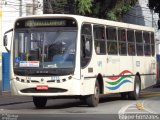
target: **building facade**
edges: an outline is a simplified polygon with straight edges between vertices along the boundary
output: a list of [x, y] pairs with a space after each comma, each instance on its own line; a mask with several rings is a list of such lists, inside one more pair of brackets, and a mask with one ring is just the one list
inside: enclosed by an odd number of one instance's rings
[[[5, 31], [6, 31], [12, 28], [15, 20], [19, 17], [24, 16], [32, 15], [37, 14], [43, 14], [43, 0], [2, 0], [2, 28], [1, 34], [3, 35]], [[6, 52], [4, 48], [1, 50], [4, 52]], [[2, 40], [2, 35], [1, 38]]]

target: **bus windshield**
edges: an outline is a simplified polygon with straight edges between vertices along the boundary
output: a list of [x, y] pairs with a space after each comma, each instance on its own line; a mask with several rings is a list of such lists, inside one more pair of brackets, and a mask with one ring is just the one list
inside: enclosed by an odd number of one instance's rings
[[[73, 72], [75, 60], [75, 51], [76, 41], [77, 31], [75, 27], [66, 28], [64, 27], [51, 27], [47, 28], [43, 27], [45, 28], [31, 28], [19, 29], [15, 30], [14, 47], [14, 70], [16, 74], [23, 75], [49, 74], [50, 75], [55, 74], [59, 74], [61, 73], [68, 74], [69, 70], [68, 69], [72, 70]], [[62, 70], [68, 71], [67, 73], [66, 72], [62, 72]]]

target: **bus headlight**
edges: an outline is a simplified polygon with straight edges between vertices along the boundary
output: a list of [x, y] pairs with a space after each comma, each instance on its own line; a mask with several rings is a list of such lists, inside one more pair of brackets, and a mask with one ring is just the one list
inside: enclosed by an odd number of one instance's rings
[[20, 81], [19, 77], [16, 77], [16, 80], [19, 81]]

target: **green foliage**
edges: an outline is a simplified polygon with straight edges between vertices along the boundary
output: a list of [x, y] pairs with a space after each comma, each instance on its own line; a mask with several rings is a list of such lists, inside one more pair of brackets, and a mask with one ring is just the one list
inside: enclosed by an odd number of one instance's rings
[[92, 1], [93, 0], [77, 0], [78, 4], [78, 12], [83, 15], [85, 15], [87, 13], [91, 13]]
[[94, 17], [98, 16], [99, 13], [101, 8], [100, 3], [96, 3], [96, 7], [94, 7], [92, 11], [94, 12], [92, 12], [93, 16], [96, 16]]
[[107, 18], [109, 18], [111, 20], [117, 21], [117, 19], [116, 15], [113, 11], [109, 11], [107, 14]]
[[123, 14], [124, 14], [131, 9], [131, 7], [138, 1], [136, 0], [114, 0], [110, 1], [110, 6], [107, 4], [105, 5], [104, 3], [108, 3], [104, 1], [106, 0], [96, 1], [95, 3], [95, 0], [75, 0], [76, 4], [77, 2], [78, 13], [82, 15], [88, 15], [94, 17], [102, 18], [104, 19], [108, 19], [112, 20], [117, 21], [121, 19]]
[[138, 0], [126, 0], [128, 1], [124, 0], [118, 0], [117, 4], [114, 5], [116, 6], [113, 6], [110, 10], [106, 12], [106, 18], [112, 20], [117, 21], [121, 21], [121, 17], [122, 19], [123, 14], [127, 13], [137, 1]]
[[116, 20], [120, 21], [123, 15], [124, 14], [130, 10], [133, 5], [135, 5], [135, 3], [139, 0], [49, 0], [51, 2], [48, 2], [48, 0], [46, 0], [46, 2], [44, 2], [44, 6], [48, 6], [45, 8], [44, 9], [45, 13], [50, 13], [55, 14], [53, 13], [73, 14], [77, 14], [87, 16], [95, 17], [104, 19], [108, 19], [118, 21]]

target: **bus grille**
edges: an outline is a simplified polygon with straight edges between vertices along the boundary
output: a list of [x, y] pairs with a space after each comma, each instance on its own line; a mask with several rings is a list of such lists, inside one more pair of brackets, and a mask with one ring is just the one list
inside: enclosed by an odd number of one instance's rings
[[23, 93], [59, 93], [69, 91], [65, 89], [55, 88], [48, 88], [48, 90], [38, 90], [35, 88], [26, 88], [28, 89], [19, 90]]

